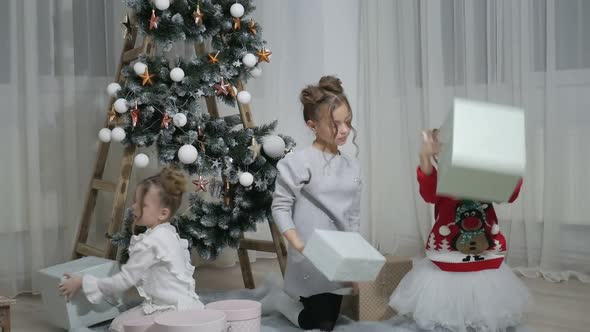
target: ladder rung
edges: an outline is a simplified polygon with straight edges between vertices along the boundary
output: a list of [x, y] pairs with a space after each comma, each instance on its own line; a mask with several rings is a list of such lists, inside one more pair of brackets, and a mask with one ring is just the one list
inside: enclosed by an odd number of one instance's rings
[[136, 47], [138, 48], [134, 48], [123, 53], [122, 60], [124, 63], [128, 63], [138, 58], [138, 57], [143, 51], [142, 47]]
[[92, 183], [92, 188], [94, 189], [106, 191], [113, 192], [116, 190], [116, 184], [111, 182], [106, 181], [99, 179], [94, 179]]
[[264, 240], [246, 239], [242, 239], [239, 246], [241, 249], [254, 250], [266, 252], [276, 252], [275, 247], [273, 242], [271, 241]]
[[84, 256], [91, 256], [102, 257], [105, 255], [104, 254], [103, 250], [94, 247], [87, 244], [82, 243], [78, 243], [76, 247], [76, 252]]

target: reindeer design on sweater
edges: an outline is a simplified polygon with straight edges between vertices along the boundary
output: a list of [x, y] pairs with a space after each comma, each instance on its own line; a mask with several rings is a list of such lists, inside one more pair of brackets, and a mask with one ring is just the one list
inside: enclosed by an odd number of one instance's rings
[[487, 222], [486, 217], [486, 209], [491, 205], [473, 201], [462, 201], [456, 206], [455, 223], [459, 228], [459, 233], [452, 239], [452, 248], [468, 256], [463, 259], [464, 262], [469, 262], [472, 257], [476, 261], [485, 259], [480, 256], [487, 249], [494, 244], [488, 233], [485, 230]]

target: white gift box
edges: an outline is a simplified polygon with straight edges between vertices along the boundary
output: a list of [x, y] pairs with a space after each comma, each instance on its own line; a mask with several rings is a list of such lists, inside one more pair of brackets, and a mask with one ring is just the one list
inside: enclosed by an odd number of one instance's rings
[[123, 322], [123, 332], [155, 332], [154, 321], [155, 318], [154, 315], [147, 315], [142, 317], [130, 320], [128, 320]]
[[437, 194], [458, 198], [494, 202], [507, 202], [521, 177], [525, 175], [526, 161], [525, 134], [525, 116], [523, 110], [515, 107], [455, 98], [453, 108], [438, 134], [438, 139], [441, 144], [438, 165]]
[[67, 303], [65, 298], [59, 294], [58, 285], [64, 279], [63, 274], [67, 272], [79, 275], [88, 274], [98, 278], [109, 277], [119, 272], [119, 264], [114, 261], [102, 258], [94, 257], [85, 257], [80, 259], [62, 264], [50, 267], [39, 271], [43, 306], [46, 319], [55, 326], [70, 330], [76, 328], [89, 326], [115, 318], [120, 313], [119, 309], [115, 307], [118, 303], [111, 304], [104, 301], [99, 304], [93, 304], [89, 303], [81, 288]]
[[204, 307], [207, 309], [221, 311], [225, 313], [228, 326], [228, 331], [253, 332], [261, 332], [261, 303], [256, 301], [246, 300], [223, 300], [225, 301], [220, 301], [209, 303]]
[[312, 262], [314, 266], [324, 274], [328, 280], [332, 281], [349, 282], [355, 282], [374, 281], [385, 263], [385, 257], [369, 244], [359, 233], [322, 230], [315, 230], [305, 246], [303, 254]]

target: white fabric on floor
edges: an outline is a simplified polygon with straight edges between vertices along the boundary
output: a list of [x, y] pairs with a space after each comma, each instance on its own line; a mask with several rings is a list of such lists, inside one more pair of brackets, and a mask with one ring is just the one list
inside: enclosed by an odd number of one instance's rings
[[[334, 331], [339, 332], [419, 332], [425, 331], [418, 328], [413, 321], [404, 317], [395, 317], [387, 321], [377, 322], [371, 322], [367, 321], [359, 322], [353, 321], [342, 315]], [[243, 289], [226, 291], [220, 291], [202, 290], [197, 292], [204, 304], [211, 302], [228, 299], [242, 299], [261, 300], [269, 291], [269, 287], [263, 286], [254, 290]], [[274, 312], [269, 315], [262, 317], [262, 332], [294, 332], [302, 330], [293, 326], [287, 319], [283, 317], [277, 312]], [[74, 330], [76, 332], [97, 332], [108, 331], [108, 322], [94, 327]], [[532, 330], [526, 326], [522, 326], [517, 328], [508, 330], [505, 332], [531, 332]], [[445, 329], [436, 329], [435, 332], [449, 332]]]

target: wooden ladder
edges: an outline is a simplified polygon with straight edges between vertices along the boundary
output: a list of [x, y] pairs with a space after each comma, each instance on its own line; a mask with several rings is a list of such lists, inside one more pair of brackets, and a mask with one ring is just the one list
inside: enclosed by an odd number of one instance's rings
[[[117, 246], [108, 241], [103, 250], [87, 244], [89, 230], [96, 204], [97, 196], [99, 191], [114, 192], [114, 196], [110, 221], [107, 235], [111, 236], [119, 231], [123, 221], [129, 181], [131, 174], [136, 147], [132, 145], [125, 148], [122, 156], [118, 182], [115, 183], [103, 180], [104, 171], [109, 150], [110, 142], [100, 142], [96, 160], [75, 241], [72, 258], [75, 259], [86, 256], [95, 256], [116, 259], [117, 253]], [[285, 274], [287, 252], [284, 241], [277, 227], [272, 220], [272, 216], [268, 213], [267, 217], [273, 241], [242, 238], [237, 250], [243, 279], [245, 287], [253, 289], [255, 285], [250, 262], [247, 250], [252, 250], [276, 253], [282, 274]], [[135, 47], [137, 36], [137, 29], [133, 27], [125, 40], [115, 76], [115, 82], [124, 85], [124, 77], [121, 72], [123, 67], [139, 57], [141, 53], [152, 57], [155, 53], [155, 46], [149, 36], [144, 37], [140, 46]], [[255, 126], [249, 104], [241, 104], [236, 101], [244, 128], [251, 128]], [[213, 117], [219, 117], [219, 114], [215, 97], [206, 97], [206, 103], [209, 114]], [[202, 55], [206, 54], [206, 47], [201, 44], [195, 46], [196, 53]], [[237, 82], [239, 92], [245, 89], [242, 82]], [[105, 120], [105, 128], [110, 125], [108, 114]], [[109, 110], [115, 99], [111, 98], [109, 105]]]

